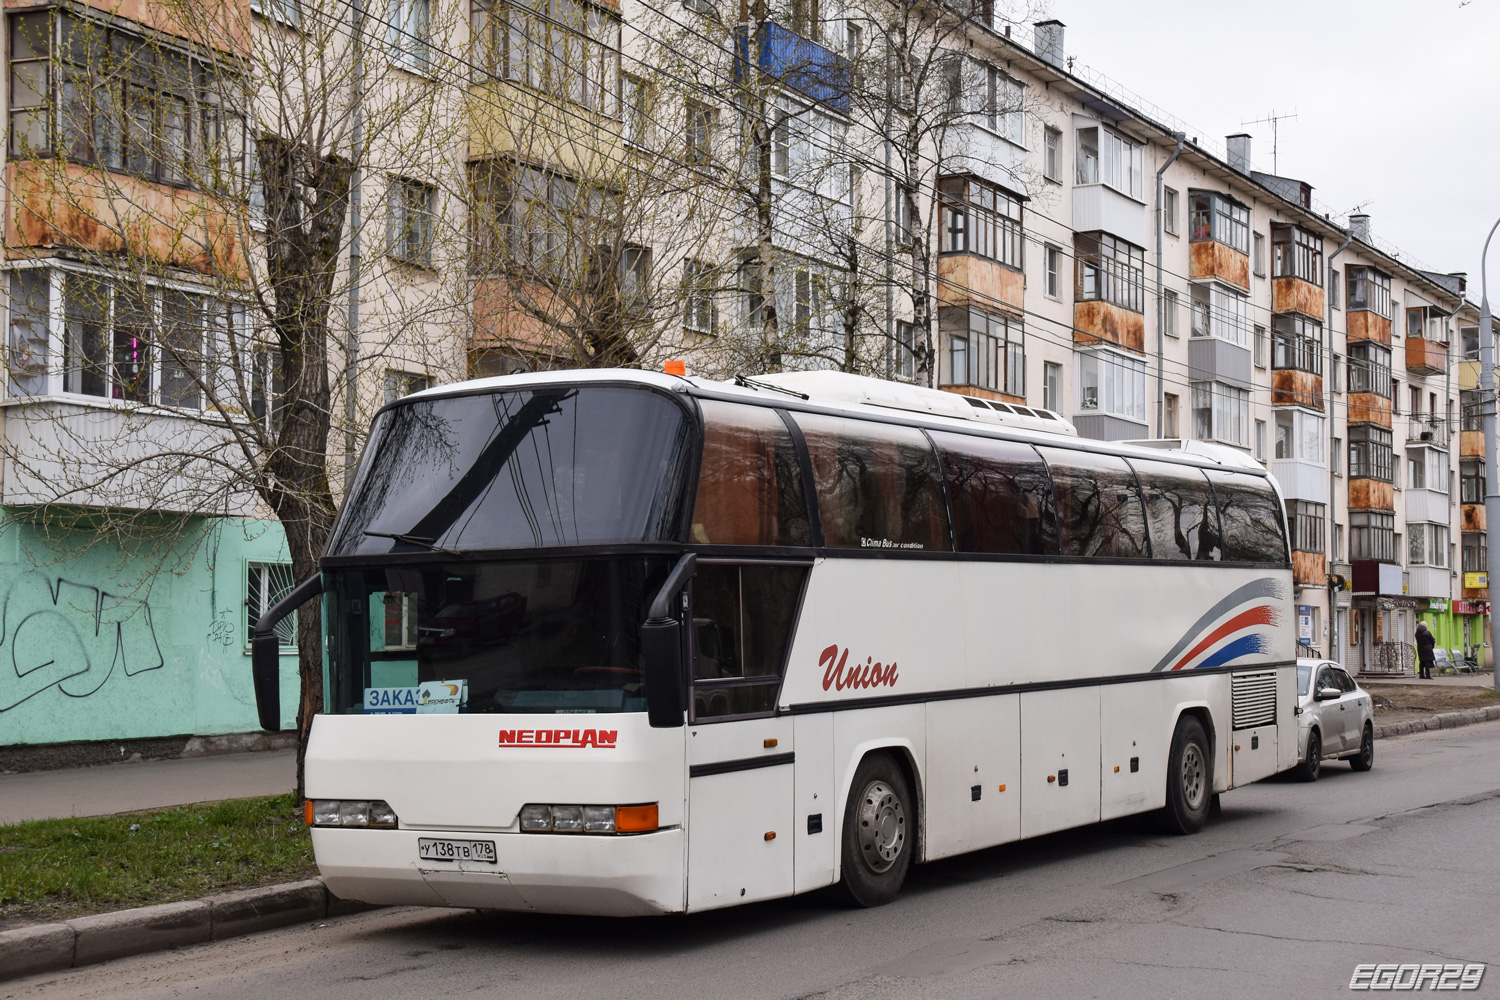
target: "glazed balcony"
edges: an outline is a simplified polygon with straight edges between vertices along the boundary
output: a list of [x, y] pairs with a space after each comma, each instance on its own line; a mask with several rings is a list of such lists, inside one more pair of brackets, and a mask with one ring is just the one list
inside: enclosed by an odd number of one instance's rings
[[1273, 369], [1271, 376], [1272, 404], [1303, 406], [1321, 411], [1324, 409], [1323, 382], [1322, 376], [1305, 371], [1290, 369]]
[[1249, 256], [1226, 244], [1213, 240], [1191, 241], [1190, 279], [1195, 280], [1216, 279], [1245, 291], [1249, 290]]
[[1370, 478], [1350, 478], [1348, 489], [1348, 507], [1352, 510], [1368, 510], [1388, 512], [1394, 512], [1394, 491], [1392, 483]]
[[1102, 341], [1138, 352], [1144, 351], [1145, 337], [1145, 314], [1108, 302], [1099, 300], [1077, 301], [1074, 307], [1074, 342], [1079, 345], [1096, 346]]
[[1319, 553], [1293, 551], [1291, 556], [1295, 584], [1308, 586], [1327, 586], [1326, 555]]
[[1288, 276], [1273, 277], [1272, 284], [1273, 299], [1272, 312], [1277, 313], [1298, 313], [1323, 322], [1325, 315], [1325, 294], [1323, 289], [1317, 285], [1298, 277]]
[[1391, 344], [1392, 321], [1376, 312], [1368, 309], [1353, 309], [1348, 312], [1347, 321], [1347, 338], [1349, 342], [1370, 341], [1386, 346]]
[[753, 34], [753, 54], [750, 27], [741, 25], [736, 31], [735, 82], [740, 83], [748, 79], [752, 62], [762, 78], [774, 79], [809, 98], [846, 114], [850, 108], [851, 65], [848, 60], [817, 43], [773, 22], [762, 22]]
[[1437, 341], [1414, 337], [1407, 339], [1405, 347], [1405, 360], [1407, 371], [1412, 374], [1422, 376], [1442, 374], [1447, 368], [1447, 344]]
[[1006, 307], [1019, 313], [1023, 308], [1025, 278], [1022, 272], [988, 259], [970, 254], [952, 253], [941, 255], [938, 260], [938, 297], [940, 306], [973, 306], [992, 310], [998, 307]]

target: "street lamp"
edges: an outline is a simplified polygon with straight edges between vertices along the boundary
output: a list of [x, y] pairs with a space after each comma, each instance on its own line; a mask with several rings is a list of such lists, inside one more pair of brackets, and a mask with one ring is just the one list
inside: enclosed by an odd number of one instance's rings
[[[1483, 431], [1485, 447], [1485, 496], [1487, 567], [1487, 584], [1493, 588], [1500, 579], [1497, 563], [1500, 558], [1500, 546], [1490, 544], [1489, 533], [1500, 528], [1500, 495], [1497, 491], [1497, 465], [1495, 427], [1496, 415], [1496, 400], [1494, 390], [1494, 338], [1487, 292], [1486, 262], [1489, 245], [1500, 223], [1498, 218], [1486, 238], [1482, 254], [1480, 274], [1481, 284], [1480, 328], [1481, 362], [1480, 382], [1483, 405]], [[1496, 636], [1494, 590], [1490, 589], [1490, 607], [1489, 624], [1492, 667], [1495, 689], [1500, 692], [1500, 663], [1496, 662], [1497, 647]]]

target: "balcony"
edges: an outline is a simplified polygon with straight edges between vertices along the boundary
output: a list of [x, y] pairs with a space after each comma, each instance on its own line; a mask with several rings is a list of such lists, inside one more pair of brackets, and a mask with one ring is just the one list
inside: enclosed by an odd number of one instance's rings
[[1074, 342], [1081, 347], [1096, 346], [1103, 342], [1121, 346], [1137, 352], [1143, 352], [1145, 348], [1145, 315], [1107, 301], [1087, 300], [1076, 302], [1074, 308]]
[[1446, 492], [1422, 488], [1408, 488], [1403, 491], [1404, 496], [1405, 516], [1409, 522], [1428, 522], [1448, 524], [1451, 516], [1450, 497]]
[[1325, 556], [1321, 553], [1292, 551], [1292, 559], [1294, 583], [1300, 586], [1313, 586], [1322, 587], [1326, 585], [1327, 577]]
[[939, 306], [975, 306], [992, 311], [1003, 306], [1019, 312], [1023, 309], [1025, 278], [1022, 272], [974, 255], [951, 253], [940, 256], [937, 262]]
[[748, 25], [736, 29], [735, 82], [745, 82], [752, 60], [762, 76], [775, 79], [812, 100], [844, 113], [850, 110], [851, 65], [848, 60], [817, 43], [773, 22], [763, 22], [755, 32], [754, 57], [750, 54], [751, 38]]
[[1404, 592], [1404, 581], [1402, 567], [1396, 563], [1367, 560], [1357, 560], [1352, 562], [1352, 589], [1355, 594], [1371, 594], [1383, 596], [1402, 596]]
[[1447, 344], [1423, 338], [1412, 337], [1407, 339], [1405, 347], [1406, 368], [1410, 374], [1422, 376], [1442, 374], [1447, 368]]
[[1299, 459], [1285, 459], [1277, 458], [1272, 460], [1271, 469], [1286, 498], [1322, 504], [1327, 504], [1329, 495], [1329, 472], [1326, 465]]
[[996, 184], [1023, 196], [1028, 196], [1026, 150], [991, 131], [972, 122], [959, 122], [945, 129], [939, 140], [944, 173], [968, 174]]
[[1412, 597], [1449, 598], [1452, 581], [1450, 570], [1444, 567], [1414, 566], [1409, 569], [1407, 575], [1407, 594]]
[[1386, 346], [1391, 344], [1392, 321], [1368, 309], [1349, 310], [1347, 317], [1347, 338], [1348, 342], [1371, 341]]
[[1320, 375], [1293, 369], [1274, 369], [1271, 374], [1272, 404], [1277, 406], [1286, 405], [1301, 406], [1320, 411], [1324, 410], [1323, 380]]
[[1410, 447], [1430, 446], [1444, 451], [1448, 450], [1449, 444], [1454, 428], [1452, 422], [1440, 417], [1418, 417], [1411, 417], [1407, 422], [1406, 444]]
[[1394, 491], [1392, 483], [1372, 478], [1351, 477], [1348, 486], [1348, 507], [1352, 510], [1370, 510], [1394, 512]]
[[1105, 232], [1125, 240], [1139, 247], [1146, 247], [1146, 206], [1104, 184], [1079, 185], [1073, 188], [1073, 211], [1072, 228], [1076, 233]]
[[1301, 278], [1293, 276], [1279, 276], [1272, 279], [1273, 297], [1272, 311], [1279, 314], [1298, 313], [1323, 322], [1325, 318], [1325, 296], [1322, 288]]
[[1223, 243], [1213, 240], [1198, 240], [1191, 242], [1190, 279], [1195, 280], [1216, 279], [1246, 291], [1249, 289], [1249, 256]]

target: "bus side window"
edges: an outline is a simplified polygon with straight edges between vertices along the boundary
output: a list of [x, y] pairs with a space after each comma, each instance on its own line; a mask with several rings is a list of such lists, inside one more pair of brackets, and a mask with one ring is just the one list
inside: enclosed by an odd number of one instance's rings
[[936, 456], [926, 436], [915, 428], [801, 413], [795, 415], [805, 437], [813, 470], [826, 546], [837, 548], [944, 551], [951, 550], [948, 520]]
[[975, 553], [1049, 555], [1058, 553], [1054, 499], [1045, 464], [1029, 444], [981, 437], [933, 431], [932, 436], [938, 447], [946, 481], [958, 551]]
[[1224, 561], [1286, 564], [1289, 559], [1283, 528], [1283, 512], [1268, 481], [1264, 478], [1210, 468], [1206, 472], [1212, 484], [1220, 513], [1223, 533], [1223, 557]]
[[1066, 556], [1144, 558], [1148, 556], [1144, 510], [1135, 474], [1121, 457], [1044, 447], [1038, 449], [1047, 462], [1053, 482], [1057, 505], [1062, 554]]
[[1131, 458], [1130, 463], [1136, 470], [1144, 495], [1153, 559], [1168, 561], [1199, 560], [1218, 560], [1221, 555], [1217, 513], [1212, 489], [1202, 471], [1195, 467]]
[[693, 699], [696, 720], [769, 713], [775, 708], [792, 631], [807, 571], [804, 566], [701, 564], [693, 581], [694, 647]]
[[704, 446], [692, 518], [691, 541], [700, 544], [806, 546], [811, 543], [810, 525], [800, 467], [791, 434], [775, 410], [706, 399], [699, 400], [705, 424]]

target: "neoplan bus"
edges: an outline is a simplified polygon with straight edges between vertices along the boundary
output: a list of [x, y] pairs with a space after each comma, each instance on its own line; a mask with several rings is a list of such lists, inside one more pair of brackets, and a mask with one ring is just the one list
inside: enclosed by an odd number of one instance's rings
[[279, 725], [275, 621], [321, 592], [327, 651], [326, 710], [312, 727], [305, 774], [316, 859], [331, 892], [367, 902], [619, 915], [698, 911], [836, 886], [855, 904], [876, 905], [896, 896], [911, 864], [1151, 810], [1171, 831], [1198, 831], [1216, 794], [1295, 766], [1298, 746], [1290, 568], [1282, 503], [1274, 481], [1244, 455], [1212, 446], [1151, 448], [1081, 439], [1055, 414], [837, 373], [778, 375], [726, 384], [629, 370], [515, 375], [423, 391], [380, 410], [318, 577], [306, 582], [258, 622], [254, 664], [263, 726]]

